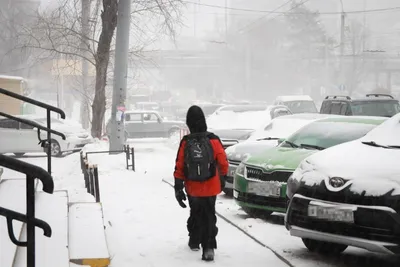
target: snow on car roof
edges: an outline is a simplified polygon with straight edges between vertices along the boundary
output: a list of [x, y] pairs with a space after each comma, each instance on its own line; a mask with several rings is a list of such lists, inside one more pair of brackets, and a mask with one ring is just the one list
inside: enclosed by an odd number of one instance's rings
[[289, 95], [285, 96], [279, 96], [275, 99], [277, 100], [284, 101], [284, 102], [289, 101], [313, 101], [313, 99], [308, 95]]

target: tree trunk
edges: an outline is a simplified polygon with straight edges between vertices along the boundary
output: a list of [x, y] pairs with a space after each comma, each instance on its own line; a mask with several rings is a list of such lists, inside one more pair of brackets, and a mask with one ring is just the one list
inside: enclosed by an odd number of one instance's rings
[[103, 0], [103, 10], [101, 14], [102, 25], [102, 29], [95, 58], [96, 64], [95, 94], [92, 106], [92, 122], [91, 133], [93, 137], [101, 138], [102, 133], [102, 124], [106, 109], [106, 96], [105, 91], [107, 76], [107, 72], [110, 56], [110, 48], [112, 40], [117, 24], [117, 11], [118, 9], [117, 0]]

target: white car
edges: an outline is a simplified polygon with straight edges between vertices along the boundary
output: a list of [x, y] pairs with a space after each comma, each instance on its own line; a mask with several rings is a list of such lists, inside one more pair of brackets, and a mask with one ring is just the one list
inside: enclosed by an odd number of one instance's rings
[[304, 244], [309, 250], [324, 253], [341, 253], [349, 246], [359, 247], [375, 252], [390, 254], [400, 254], [399, 230], [400, 226], [400, 167], [399, 163], [400, 155], [400, 114], [397, 114], [373, 129], [360, 139], [338, 145], [316, 153], [303, 160], [296, 170], [288, 180], [286, 193], [290, 201], [285, 220], [286, 227], [291, 235], [302, 238]]
[[[39, 144], [38, 133], [37, 129], [29, 125], [25, 124], [6, 118], [0, 117], [0, 154], [13, 153], [17, 156], [22, 156], [27, 153], [48, 152]], [[64, 140], [59, 136], [52, 134], [51, 149], [51, 156], [60, 156], [65, 152], [72, 152], [79, 151], [87, 144], [93, 142], [93, 139], [88, 132], [77, 125], [59, 120], [55, 118], [51, 118], [51, 129], [62, 133], [66, 136], [66, 140]], [[30, 115], [20, 115], [15, 117], [27, 120], [32, 121], [41, 125], [47, 128], [47, 119], [42, 117], [37, 117]], [[47, 139], [47, 132], [40, 130], [40, 138], [43, 140]]]

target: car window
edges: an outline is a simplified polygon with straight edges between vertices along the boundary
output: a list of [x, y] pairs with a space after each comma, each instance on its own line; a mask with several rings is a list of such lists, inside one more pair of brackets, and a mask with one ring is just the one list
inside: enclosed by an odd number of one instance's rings
[[334, 114], [339, 115], [341, 114], [341, 109], [342, 105], [341, 102], [332, 102], [332, 104], [330, 114]]
[[320, 113], [323, 114], [330, 114], [331, 108], [331, 102], [329, 101], [324, 101], [326, 102], [322, 102], [324, 103], [322, 104]]
[[348, 104], [346, 102], [342, 102], [341, 105], [340, 115], [346, 115], [347, 113], [348, 108]]
[[[378, 125], [364, 123], [346, 122], [315, 122], [307, 125], [292, 135], [287, 139], [289, 142], [293, 143], [298, 146], [302, 144], [312, 145], [321, 147], [326, 148], [346, 142], [354, 140], [362, 137], [366, 134]], [[286, 147], [290, 147], [290, 144], [284, 142], [280, 146]]]
[[125, 114], [125, 121], [128, 122], [135, 122], [142, 121], [142, 114], [140, 113], [129, 113]]
[[0, 120], [0, 128], [11, 129], [18, 129], [19, 123], [19, 122], [12, 120], [6, 119], [2, 119], [4, 120]]
[[364, 101], [366, 102], [362, 102], [354, 103], [351, 107], [351, 108], [353, 115], [368, 116], [376, 116], [391, 117], [400, 112], [400, 107], [397, 101], [386, 101], [388, 102], [380, 101]]
[[158, 120], [158, 118], [156, 114], [152, 113], [147, 113], [143, 114], [143, 120], [146, 121], [153, 122], [157, 122]]
[[20, 129], [28, 130], [32, 130], [34, 127], [24, 123], [21, 123], [20, 125]]

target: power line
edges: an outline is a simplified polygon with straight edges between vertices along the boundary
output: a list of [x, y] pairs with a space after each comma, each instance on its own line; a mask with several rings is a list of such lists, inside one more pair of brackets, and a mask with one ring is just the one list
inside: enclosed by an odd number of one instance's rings
[[[231, 10], [247, 12], [259, 13], [280, 14], [290, 14], [307, 15], [310, 13], [300, 12], [276, 11], [271, 10], [267, 10], [247, 9], [241, 8], [227, 7], [228, 10]], [[379, 12], [392, 11], [396, 11], [400, 10], [400, 7], [393, 7], [389, 8], [385, 8], [375, 9], [363, 10], [347, 11], [344, 13], [349, 14], [355, 14], [372, 13]], [[202, 6], [221, 9], [225, 9], [225, 6], [214, 5], [208, 4], [199, 3], [188, 1], [181, 1], [184, 3]], [[319, 15], [337, 15], [342, 14], [342, 12], [318, 12]]]
[[[267, 17], [270, 13], [269, 14], [261, 16], [261, 17], [248, 24], [239, 30], [239, 32], [249, 27], [250, 27], [260, 21]], [[288, 1], [278, 7], [271, 12], [273, 12], [277, 11], [288, 4], [289, 4], [293, 1], [292, 0], [288, 0]]]
[[[288, 12], [306, 3], [310, 1], [311, 0], [305, 0], [297, 4], [292, 7], [287, 11], [285, 12]], [[239, 32], [240, 32], [250, 27], [259, 21], [260, 20], [257, 20], [247, 25], [239, 30]], [[278, 7], [277, 9], [273, 10], [273, 12], [277, 11], [277, 10], [286, 5], [292, 2], [292, 0], [291, 0]], [[275, 19], [279, 16], [282, 14], [280, 14], [269, 20], [270, 21], [271, 21]], [[261, 19], [263, 19], [262, 17]]]

